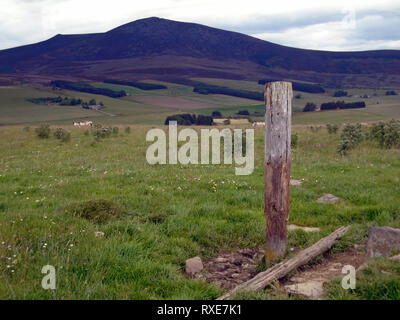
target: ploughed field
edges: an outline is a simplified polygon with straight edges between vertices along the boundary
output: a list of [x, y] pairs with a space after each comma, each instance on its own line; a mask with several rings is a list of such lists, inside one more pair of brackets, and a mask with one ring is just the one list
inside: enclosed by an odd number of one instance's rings
[[[120, 125], [111, 136], [95, 140], [90, 129], [64, 126], [71, 134], [71, 140], [63, 143], [51, 134], [49, 139], [38, 139], [33, 126], [29, 129], [22, 126], [0, 126], [0, 298], [6, 299], [213, 299], [223, 294], [223, 290], [205, 281], [190, 279], [183, 273], [186, 259], [196, 256], [206, 260], [224, 252], [263, 245], [265, 237], [265, 219], [263, 211], [264, 171], [264, 129], [256, 126], [255, 143], [255, 170], [250, 176], [235, 176], [234, 165], [148, 165], [145, 156], [149, 144], [145, 139], [146, 133], [152, 126], [133, 125], [129, 133], [125, 125]], [[400, 149], [381, 149], [376, 142], [365, 140], [345, 157], [337, 152], [341, 128], [337, 134], [328, 134], [325, 128], [311, 130], [304, 126], [294, 126], [292, 131], [298, 135], [298, 145], [293, 149], [292, 178], [303, 181], [302, 186], [291, 186], [291, 206], [289, 223], [301, 226], [319, 227], [322, 231], [309, 233], [299, 230], [288, 231], [288, 248], [302, 249], [309, 246], [342, 225], [351, 225], [349, 232], [335, 245], [329, 254], [344, 251], [356, 244], [362, 248], [365, 243], [368, 229], [374, 225], [400, 228]], [[328, 299], [400, 299], [400, 272], [398, 263], [381, 257], [357, 277], [357, 289], [348, 291], [342, 289], [338, 280], [329, 283], [324, 297]], [[265, 292], [242, 295], [247, 299], [299, 298], [295, 296], [290, 297], [277, 286], [271, 286]], [[56, 268], [56, 290], [42, 290], [42, 267], [49, 264]], [[333, 194], [341, 199], [335, 204], [316, 203], [317, 198], [328, 193]], [[260, 262], [259, 271], [266, 267]], [[126, 108], [122, 104], [114, 109]], [[289, 250], [288, 257], [294, 254]]]

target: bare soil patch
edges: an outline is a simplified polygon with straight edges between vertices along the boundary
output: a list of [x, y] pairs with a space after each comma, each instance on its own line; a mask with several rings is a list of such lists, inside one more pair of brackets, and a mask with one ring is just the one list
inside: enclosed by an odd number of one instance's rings
[[330, 280], [338, 276], [342, 275], [341, 271], [344, 265], [352, 265], [357, 269], [365, 260], [365, 252], [357, 248], [352, 247], [346, 251], [332, 254], [326, 253], [323, 255], [323, 259], [317, 261], [307, 265], [298, 268], [298, 272], [292, 277], [288, 280], [282, 280], [281, 283], [285, 285], [290, 284], [313, 280], [317, 281], [321, 280], [323, 281]]
[[[204, 264], [204, 270], [196, 275], [196, 278], [205, 280], [218, 286], [226, 290], [230, 290], [239, 285], [251, 279], [258, 274], [257, 267], [264, 255], [264, 251], [258, 247], [253, 248], [246, 248], [231, 252], [226, 252], [208, 260]], [[298, 268], [297, 273], [289, 279], [281, 279], [280, 284], [282, 287], [299, 284], [317, 283], [321, 285], [321, 289], [323, 283], [341, 275], [342, 268], [346, 265], [352, 265], [356, 269], [364, 263], [365, 259], [365, 252], [359, 248], [351, 247], [348, 251], [333, 254], [325, 253], [322, 259], [316, 261]]]
[[235, 252], [226, 252], [208, 260], [204, 264], [204, 271], [197, 277], [205, 279], [209, 282], [214, 284], [224, 289], [229, 290], [246, 281], [254, 277], [257, 273], [256, 268], [263, 254], [262, 249], [255, 247], [257, 248], [247, 248], [241, 249]]
[[361, 249], [353, 247], [346, 251], [332, 254], [325, 253], [323, 259], [317, 261], [299, 268], [297, 273], [289, 279], [282, 279], [279, 284], [288, 292], [302, 295], [312, 299], [320, 299], [323, 294], [323, 283], [331, 280], [342, 275], [342, 268], [346, 265], [351, 265], [357, 270], [364, 262], [366, 258], [364, 250], [359, 250]]

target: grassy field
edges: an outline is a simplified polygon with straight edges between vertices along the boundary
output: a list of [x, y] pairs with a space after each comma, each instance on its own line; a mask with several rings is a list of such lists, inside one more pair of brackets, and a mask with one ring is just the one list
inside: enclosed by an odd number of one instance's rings
[[[65, 124], [70, 124], [74, 121], [87, 120], [92, 120], [104, 123], [119, 123], [142, 124], [162, 123], [168, 115], [177, 111], [175, 109], [139, 103], [123, 99], [115, 99], [104, 96], [64, 90], [56, 91], [41, 89], [41, 90], [26, 86], [22, 87], [0, 87], [0, 125], [15, 124], [34, 124], [46, 122]], [[56, 97], [59, 95], [74, 98], [79, 98], [85, 101], [89, 101], [94, 98], [97, 102], [103, 102], [106, 107], [101, 112], [93, 110], [87, 110], [77, 106], [39, 105], [27, 101], [28, 98], [43, 97]]]
[[[173, 165], [148, 165], [145, 155], [148, 144], [145, 140], [146, 131], [152, 126], [133, 126], [131, 133], [125, 133], [122, 125], [117, 135], [97, 141], [83, 129], [64, 127], [73, 134], [70, 142], [62, 143], [54, 138], [39, 139], [33, 130], [23, 131], [22, 126], [0, 127], [0, 299], [213, 299], [222, 294], [222, 290], [206, 282], [188, 279], [183, 272], [185, 260], [198, 255], [204, 260], [224, 251], [262, 245], [265, 238], [265, 220], [263, 209], [264, 171], [263, 166], [264, 130], [256, 128], [255, 145], [255, 170], [250, 176], [235, 176], [233, 166]], [[364, 245], [369, 226], [400, 226], [400, 149], [381, 150], [375, 143], [365, 141], [346, 157], [340, 157], [336, 151], [340, 134], [328, 135], [325, 128], [315, 132], [303, 127], [293, 127], [299, 138], [298, 146], [293, 150], [292, 175], [294, 179], [304, 179], [303, 187], [291, 187], [291, 202], [290, 223], [321, 228], [321, 232], [309, 233], [298, 230], [289, 232], [289, 247], [305, 248], [341, 225], [351, 225], [351, 229], [334, 247], [331, 253], [345, 250], [354, 244]], [[350, 291], [342, 290], [338, 281], [328, 284], [325, 299], [400, 299], [400, 272], [396, 262], [378, 258], [357, 280], [357, 289]], [[110, 200], [121, 211], [121, 215], [104, 223], [99, 223], [74, 214], [87, 200]], [[46, 290], [41, 289], [42, 267], [48, 264], [55, 266], [57, 274], [57, 290]], [[290, 298], [271, 288], [263, 292], [241, 296], [248, 299]], [[326, 193], [331, 193], [341, 198], [337, 204], [321, 204], [314, 200]], [[97, 230], [104, 232], [105, 237], [94, 237]]]
[[[385, 120], [393, 118], [400, 118], [400, 96], [385, 96], [386, 90], [380, 89], [368, 89], [350, 88], [346, 90], [349, 96], [356, 95], [369, 95], [371, 98], [357, 98], [343, 97], [337, 98], [332, 96], [336, 89], [326, 89], [326, 93], [322, 94], [313, 94], [295, 91], [293, 96], [300, 95], [300, 98], [292, 100], [292, 105], [293, 113], [296, 113], [292, 123], [299, 124], [324, 124], [329, 123], [358, 122], [363, 122]], [[302, 113], [301, 111], [308, 102], [312, 102], [319, 106], [321, 103], [333, 101], [344, 100], [345, 102], [362, 101], [366, 102], [367, 108], [354, 110], [337, 110], [320, 113], [316, 112], [312, 113]], [[260, 85], [255, 82], [236, 80], [201, 78], [195, 78], [194, 80], [215, 85], [225, 86], [236, 89], [264, 92], [264, 85]], [[217, 108], [225, 115], [232, 115], [240, 110], [246, 109], [252, 112], [264, 112], [265, 106], [259, 103], [253, 103], [246, 106]], [[212, 109], [207, 110], [203, 109], [203, 112], [208, 111], [211, 115]]]
[[[62, 124], [70, 124], [74, 121], [91, 120], [109, 124], [162, 124], [167, 116], [173, 114], [181, 112], [194, 112], [202, 114], [209, 113], [201, 110], [208, 107], [210, 111], [222, 108], [240, 108], [240, 106], [258, 103], [258, 101], [222, 95], [202, 95], [192, 92], [192, 87], [161, 82], [156, 82], [168, 85], [168, 89], [147, 91], [130, 87], [107, 84], [94, 84], [99, 87], [103, 87], [127, 91], [130, 95], [121, 99], [110, 98], [105, 96], [65, 90], [55, 91], [48, 89], [38, 89], [27, 86], [19, 87], [0, 87], [0, 125], [36, 124], [46, 122]], [[102, 111], [86, 110], [78, 106], [37, 105], [27, 101], [28, 98], [49, 97], [57, 97], [58, 95], [77, 98], [87, 101], [94, 99], [98, 102], [103, 102], [105, 107]], [[176, 98], [179, 105], [171, 107], [165, 104], [165, 100], [170, 100]], [[150, 98], [151, 103], [140, 101], [141, 98]], [[195, 109], [199, 105], [203, 105], [201, 109]]]
[[363, 109], [345, 110], [339, 110], [315, 112], [299, 113], [293, 116], [293, 123], [307, 125], [317, 124], [338, 123], [336, 124], [344, 123], [367, 122], [374, 122], [382, 120], [399, 119], [400, 117], [400, 104], [395, 104], [393, 105], [389, 105], [369, 106]]
[[[49, 88], [33, 88], [29, 86], [9, 87], [0, 87], [0, 125], [12, 125], [35, 124], [46, 122], [58, 124], [70, 124], [74, 121], [90, 120], [108, 124], [162, 124], [169, 115], [179, 113], [210, 114], [218, 109], [225, 116], [235, 116], [238, 111], [247, 110], [251, 113], [263, 113], [265, 108], [262, 102], [243, 98], [217, 94], [205, 95], [194, 93], [192, 87], [178, 84], [147, 80], [151, 82], [166, 85], [168, 89], [146, 91], [131, 87], [104, 83], [93, 83], [94, 86], [116, 90], [125, 90], [129, 95], [123, 98], [115, 99], [104, 96], [70, 91], [54, 91]], [[352, 122], [363, 122], [385, 120], [392, 118], [400, 118], [400, 96], [385, 96], [385, 90], [348, 88], [349, 95], [362, 94], [367, 94], [372, 97], [367, 99], [353, 98], [332, 98], [334, 89], [327, 89], [326, 94], [311, 94], [294, 91], [294, 96], [301, 94], [301, 98], [293, 99], [293, 111], [294, 115], [293, 124], [318, 124]], [[36, 105], [26, 100], [30, 98], [45, 97], [55, 97], [59, 95], [77, 98], [87, 101], [93, 99], [104, 102], [105, 108], [100, 111], [88, 110], [75, 106]], [[364, 100], [368, 108], [353, 110], [341, 110], [325, 112], [304, 113], [300, 112], [307, 102], [313, 102], [319, 105], [324, 102], [339, 100], [348, 101]], [[195, 78], [196, 81], [238, 89], [263, 92], [264, 86], [255, 82], [234, 80], [202, 78]], [[255, 121], [262, 121], [262, 117], [256, 117]]]

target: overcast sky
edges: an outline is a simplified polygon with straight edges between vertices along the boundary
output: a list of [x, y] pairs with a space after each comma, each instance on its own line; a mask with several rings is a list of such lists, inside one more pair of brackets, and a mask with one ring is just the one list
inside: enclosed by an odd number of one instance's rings
[[181, 21], [201, 23], [210, 26], [243, 33], [262, 39], [289, 46], [312, 49], [342, 51], [351, 50], [400, 49], [400, 0], [363, 0], [357, 1], [345, 0], [327, 1], [299, 0], [295, 1], [281, 0], [200, 0], [142, 0], [138, 1], [132, 0], [0, 0], [0, 49], [3, 49], [45, 40], [57, 34], [89, 33], [104, 32], [123, 24], [139, 19], [154, 16]]

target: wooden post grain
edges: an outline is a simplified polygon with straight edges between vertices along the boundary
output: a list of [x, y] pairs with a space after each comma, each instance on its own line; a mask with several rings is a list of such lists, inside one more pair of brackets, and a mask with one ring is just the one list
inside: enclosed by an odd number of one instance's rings
[[289, 214], [290, 196], [289, 191], [291, 159], [291, 116], [292, 84], [289, 82], [272, 82], [266, 84], [264, 97], [266, 106], [265, 119], [265, 179], [264, 202], [264, 211], [266, 215], [267, 222], [266, 239], [266, 249], [265, 258], [267, 263], [284, 256], [286, 252], [286, 226]]

